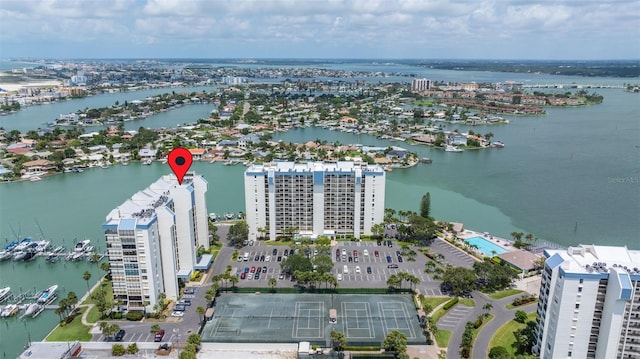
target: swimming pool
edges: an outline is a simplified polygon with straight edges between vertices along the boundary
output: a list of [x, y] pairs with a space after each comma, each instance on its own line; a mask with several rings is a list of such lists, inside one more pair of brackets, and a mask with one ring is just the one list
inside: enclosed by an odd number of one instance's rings
[[477, 246], [479, 250], [485, 254], [485, 255], [490, 257], [507, 252], [507, 250], [495, 244], [480, 236], [469, 238], [464, 240], [470, 245], [474, 245]]

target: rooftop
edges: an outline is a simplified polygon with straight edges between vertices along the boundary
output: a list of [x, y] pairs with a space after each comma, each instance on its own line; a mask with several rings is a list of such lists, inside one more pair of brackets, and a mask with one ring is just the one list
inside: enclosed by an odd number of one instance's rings
[[579, 273], [608, 272], [608, 268], [618, 267], [624, 269], [631, 274], [640, 275], [640, 250], [630, 250], [626, 247], [614, 246], [586, 245], [581, 244], [575, 247], [570, 247], [565, 250], [545, 250], [547, 257], [557, 254], [565, 261], [561, 265], [566, 272]]

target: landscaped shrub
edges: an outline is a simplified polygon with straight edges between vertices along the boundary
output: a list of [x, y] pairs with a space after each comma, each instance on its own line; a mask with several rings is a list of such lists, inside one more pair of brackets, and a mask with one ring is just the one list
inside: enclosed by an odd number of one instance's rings
[[519, 306], [527, 304], [535, 301], [536, 300], [536, 296], [532, 295], [528, 295], [526, 294], [516, 298], [512, 301], [512, 305], [515, 306]]
[[111, 318], [114, 319], [122, 319], [123, 315], [121, 312], [114, 312], [112, 313], [111, 314]]
[[458, 303], [459, 299], [458, 297], [455, 298], [447, 302], [443, 307], [444, 310], [448, 310], [452, 307]]
[[475, 320], [473, 325], [474, 329], [478, 329], [483, 323], [483, 316], [480, 316]]
[[112, 355], [115, 356], [123, 356], [126, 352], [126, 350], [124, 346], [120, 344], [114, 344], [112, 347]]
[[143, 313], [141, 312], [128, 312], [126, 315], [126, 319], [130, 321], [140, 321], [143, 317]]

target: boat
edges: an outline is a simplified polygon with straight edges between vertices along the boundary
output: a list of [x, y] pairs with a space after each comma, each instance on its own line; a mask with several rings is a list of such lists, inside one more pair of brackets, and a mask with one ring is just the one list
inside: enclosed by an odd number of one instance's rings
[[35, 259], [37, 254], [36, 253], [35, 251], [26, 251], [26, 253], [24, 257], [21, 259], [24, 261], [29, 261]]
[[127, 161], [123, 161], [120, 163], [124, 166], [130, 165], [129, 164], [129, 162]]
[[39, 310], [41, 306], [39, 304], [35, 303], [30, 303], [25, 310], [24, 316], [31, 316], [35, 314]]
[[235, 217], [234, 213], [230, 212], [226, 213], [225, 212], [224, 217], [225, 219], [230, 220], [234, 218]]
[[29, 179], [31, 182], [40, 181], [43, 179], [39, 176], [34, 176]]
[[151, 165], [152, 163], [152, 159], [147, 159], [143, 161], [143, 164], [146, 165]]
[[74, 252], [84, 252], [89, 245], [90, 241], [90, 240], [87, 239], [77, 243], [74, 248]]
[[68, 256], [68, 260], [74, 261], [78, 260], [85, 255], [85, 252], [72, 252], [70, 258]]
[[505, 146], [503, 142], [499, 141], [496, 141], [491, 143], [491, 147], [496, 148], [504, 148], [504, 146]]
[[37, 301], [38, 304], [47, 304], [47, 303], [52, 301], [55, 296], [55, 292], [57, 291], [58, 285], [53, 285], [44, 291], [39, 297]]
[[217, 214], [215, 213], [210, 213], [209, 215], [209, 219], [212, 221], [216, 221], [217, 219]]
[[5, 287], [0, 289], [0, 302], [8, 297], [10, 293], [10, 287]]
[[91, 245], [87, 246], [84, 250], [84, 252], [85, 252], [89, 253], [94, 251], [95, 249], [95, 247]]
[[71, 168], [72, 172], [76, 173], [80, 173], [83, 172], [83, 169], [82, 169], [78, 167], [75, 166]]
[[59, 261], [59, 256], [55, 254], [50, 254], [45, 258], [45, 262], [46, 261], [50, 263], [53, 263]]
[[108, 163], [104, 163], [100, 165], [100, 168], [105, 169], [109, 168], [109, 164]]
[[463, 152], [464, 150], [451, 145], [447, 145], [445, 149], [445, 152]]
[[24, 258], [27, 254], [27, 252], [25, 251], [15, 251], [13, 255], [13, 260], [15, 261], [24, 259]]
[[60, 246], [56, 247], [53, 251], [53, 253], [60, 253], [64, 251], [65, 249], [65, 247], [63, 246]]
[[31, 242], [31, 238], [27, 237], [26, 237], [12, 250], [17, 251], [23, 251], [28, 247]]
[[0, 252], [0, 261], [3, 261], [9, 259], [13, 257], [13, 253], [11, 251], [7, 250], [4, 250]]
[[3, 308], [3, 309], [1, 313], [0, 312], [0, 317], [9, 317], [15, 315], [19, 310], [19, 308], [17, 304], [10, 304]]
[[421, 158], [420, 161], [422, 163], [430, 164], [432, 163], [432, 159], [428, 157], [423, 157], [425, 158]]
[[4, 249], [9, 251], [12, 250], [17, 246], [18, 246], [20, 242], [17, 241], [13, 241], [6, 245], [5, 245]]

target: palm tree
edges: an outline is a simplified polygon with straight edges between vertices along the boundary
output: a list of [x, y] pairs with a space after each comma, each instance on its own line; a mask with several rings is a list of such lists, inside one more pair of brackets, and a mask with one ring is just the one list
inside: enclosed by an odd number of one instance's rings
[[485, 316], [488, 316], [489, 314], [489, 313], [493, 307], [492, 303], [486, 303], [483, 307], [482, 309], [485, 311]]
[[270, 277], [268, 281], [268, 285], [270, 286], [272, 291], [274, 291], [274, 289], [277, 284], [277, 280], [273, 277]]
[[100, 265], [100, 267], [103, 271], [108, 272], [110, 268], [109, 266], [109, 262], [108, 261], [106, 262], [102, 262]]
[[239, 282], [239, 278], [233, 275], [229, 275], [228, 277], [232, 287], [235, 287], [238, 282]]
[[89, 283], [90, 278], [91, 280], [91, 273], [89, 271], [85, 271], [83, 274], [82, 278], [86, 281], [88, 291], [90, 290]]
[[75, 292], [74, 291], [70, 291], [67, 295], [67, 298], [69, 306], [73, 309], [78, 302], [78, 298]]
[[204, 318], [205, 308], [201, 306], [198, 306], [196, 309], [197, 313], [201, 316], [201, 321], [204, 321]]

